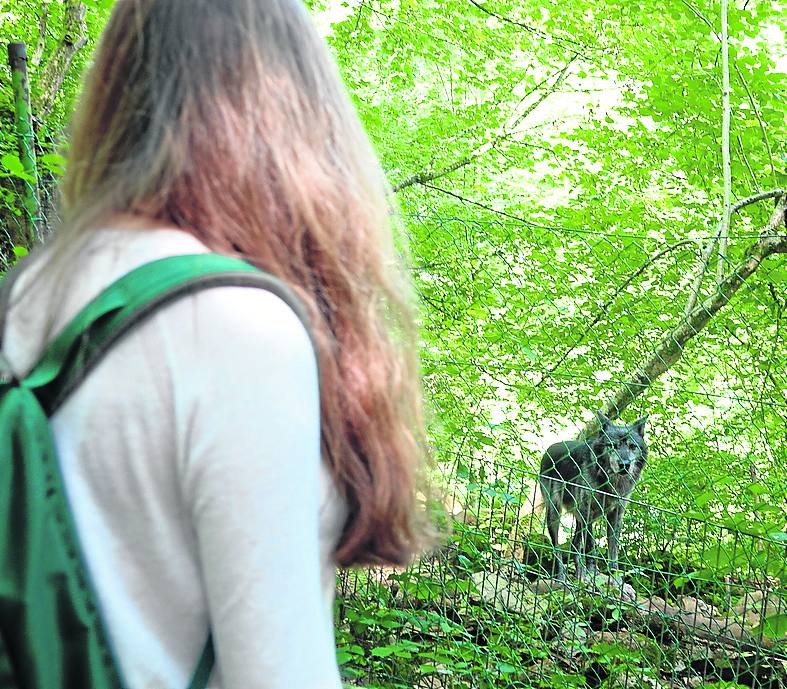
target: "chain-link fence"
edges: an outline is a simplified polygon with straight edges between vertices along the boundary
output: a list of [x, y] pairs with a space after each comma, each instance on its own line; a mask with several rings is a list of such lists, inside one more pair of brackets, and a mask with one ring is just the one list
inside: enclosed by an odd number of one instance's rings
[[[408, 570], [349, 573], [341, 579], [338, 632], [346, 670], [358, 674], [358, 685], [386, 687], [781, 687], [787, 685], [785, 561], [786, 552], [785, 441], [784, 347], [781, 341], [783, 255], [764, 260], [720, 309], [713, 300], [720, 291], [713, 276], [702, 281], [695, 307], [715, 310], [684, 342], [663, 372], [644, 382], [636, 376], [690, 318], [687, 308], [712, 230], [689, 242], [677, 238], [528, 225], [527, 221], [489, 212], [473, 221], [436, 214], [405, 213], [415, 256], [417, 280], [426, 308], [425, 380], [435, 407], [434, 437], [455, 531], [448, 548]], [[549, 444], [579, 436], [593, 413], [632, 388], [638, 393], [622, 414], [630, 422], [647, 413], [648, 461], [627, 505], [621, 533], [621, 577], [607, 576], [604, 518], [595, 522], [602, 575], [580, 583], [571, 567], [565, 582], [556, 580], [555, 552], [547, 536], [538, 485], [540, 461]], [[727, 275], [735, 277], [762, 236], [755, 222], [770, 222], [771, 206], [762, 216], [742, 219], [729, 254]], [[564, 561], [571, 561], [571, 517], [564, 517], [561, 538]], [[782, 225], [767, 232], [785, 235]]]

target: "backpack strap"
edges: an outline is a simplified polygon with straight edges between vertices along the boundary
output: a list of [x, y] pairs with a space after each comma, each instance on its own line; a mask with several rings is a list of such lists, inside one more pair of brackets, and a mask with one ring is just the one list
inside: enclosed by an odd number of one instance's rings
[[209, 635], [197, 664], [192, 678], [187, 689], [206, 689], [210, 678], [215, 661], [214, 647], [212, 637]]
[[276, 278], [239, 259], [216, 254], [196, 254], [169, 257], [150, 262], [130, 272], [113, 283], [83, 309], [47, 347], [39, 361], [24, 380], [24, 385], [34, 391], [47, 415], [51, 416], [103, 357], [110, 347], [157, 310], [181, 297], [207, 288], [223, 286], [241, 286], [262, 288], [273, 293], [287, 303], [301, 320], [314, 341], [305, 309], [290, 288]]

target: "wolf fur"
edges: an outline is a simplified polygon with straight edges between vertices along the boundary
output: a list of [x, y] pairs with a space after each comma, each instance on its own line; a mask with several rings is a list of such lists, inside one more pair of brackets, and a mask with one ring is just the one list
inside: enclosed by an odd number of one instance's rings
[[607, 524], [609, 570], [617, 570], [620, 532], [626, 504], [640, 476], [647, 459], [647, 447], [643, 436], [647, 417], [643, 417], [631, 425], [616, 425], [600, 412], [596, 412], [600, 428], [598, 433], [583, 440], [559, 442], [549, 447], [543, 458], [539, 476], [539, 483], [545, 507], [548, 533], [556, 552], [559, 579], [565, 580], [565, 567], [558, 546], [559, 525], [562, 511], [572, 513], [575, 522], [572, 545], [578, 580], [585, 580], [588, 571], [595, 574], [593, 523], [603, 515]]

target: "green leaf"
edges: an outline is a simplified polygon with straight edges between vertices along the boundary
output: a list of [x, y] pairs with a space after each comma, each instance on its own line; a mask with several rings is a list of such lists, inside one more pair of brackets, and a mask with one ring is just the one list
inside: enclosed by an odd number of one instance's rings
[[517, 671], [517, 668], [507, 663], [500, 661], [497, 662], [497, 667], [500, 672], [504, 674], [511, 674]]
[[39, 163], [43, 169], [53, 174], [60, 176], [64, 175], [66, 164], [66, 159], [61, 155], [54, 153], [49, 153], [39, 157]]
[[6, 153], [0, 159], [0, 163], [8, 172], [12, 176], [30, 182], [35, 182], [35, 179], [26, 172], [20, 159], [16, 154]]
[[397, 646], [393, 645], [388, 645], [390, 646], [385, 646], [374, 648], [370, 651], [372, 656], [384, 658], [393, 655], [398, 650], [399, 650]]
[[338, 665], [342, 665], [352, 660], [355, 654], [344, 648], [338, 648], [336, 655]]
[[769, 616], [755, 629], [755, 633], [761, 633], [764, 637], [772, 639], [780, 639], [787, 636], [787, 614], [782, 613]]

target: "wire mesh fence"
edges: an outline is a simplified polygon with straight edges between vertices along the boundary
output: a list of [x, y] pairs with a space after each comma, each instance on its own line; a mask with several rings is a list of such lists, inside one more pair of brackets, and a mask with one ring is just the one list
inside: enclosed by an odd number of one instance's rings
[[[590, 581], [556, 581], [555, 552], [544, 533], [543, 519], [527, 499], [538, 476], [515, 465], [496, 464], [492, 470], [481, 471], [459, 489], [462, 498], [448, 505], [455, 518], [452, 542], [438, 554], [403, 572], [384, 569], [345, 573], [340, 579], [337, 624], [341, 658], [359, 686], [392, 687], [704, 687], [718, 686], [783, 687], [787, 681], [787, 649], [777, 640], [787, 607], [784, 587], [785, 545], [772, 539], [632, 500], [629, 506], [623, 540], [622, 580], [603, 572]], [[564, 558], [571, 546], [564, 544]]]
[[[405, 570], [380, 569], [344, 571], [337, 579], [336, 630], [339, 661], [348, 685], [392, 689], [619, 687], [787, 687], [787, 442], [787, 403], [782, 319], [786, 302], [780, 290], [787, 276], [785, 253], [764, 260], [686, 341], [678, 342], [676, 358], [644, 384], [637, 374], [689, 319], [691, 299], [707, 310], [721, 286], [704, 273], [703, 258], [715, 229], [682, 233], [684, 217], [659, 229], [596, 227], [573, 220], [561, 225], [475, 204], [456, 183], [446, 202], [443, 189], [429, 186], [428, 197], [403, 200], [403, 217], [412, 249], [413, 274], [424, 306], [423, 374], [433, 414], [431, 436], [452, 533], [445, 546]], [[603, 517], [596, 521], [598, 574], [579, 580], [572, 564], [572, 518], [564, 516], [559, 534], [568, 576], [559, 580], [555, 549], [547, 536], [538, 471], [546, 447], [579, 436], [592, 414], [635, 386], [623, 415], [629, 420], [648, 413], [648, 461], [627, 503], [621, 531], [620, 572], [609, 571]], [[34, 119], [42, 219], [26, 217], [23, 199], [29, 180], [13, 174], [3, 180], [3, 261], [10, 266], [19, 250], [17, 239], [32, 222], [40, 239], [56, 222], [56, 185], [62, 161], [56, 153], [60, 135]], [[767, 215], [754, 213], [740, 219], [725, 259], [727, 275], [734, 277], [758, 241]]]
[[[608, 576], [603, 519], [596, 521], [601, 575], [581, 583], [570, 564], [566, 581], [558, 581], [554, 550], [547, 536], [537, 488], [541, 458], [548, 445], [578, 436], [594, 408], [603, 408], [686, 318], [686, 306], [709, 231], [690, 240], [626, 231], [587, 233], [584, 228], [538, 227], [490, 212], [471, 220], [441, 213], [406, 213], [421, 294], [426, 304], [424, 374], [437, 419], [432, 434], [443, 469], [454, 533], [448, 548], [405, 572], [348, 573], [341, 581], [338, 626], [345, 667], [363, 686], [440, 687], [783, 687], [787, 683], [785, 565], [786, 546], [784, 349], [780, 337], [783, 300], [776, 289], [786, 265], [782, 256], [772, 260], [681, 347], [680, 356], [644, 388], [623, 415], [629, 420], [648, 413], [648, 462], [626, 508], [621, 537], [621, 577]], [[744, 220], [729, 257], [733, 265], [760, 236], [753, 220]], [[566, 515], [560, 537], [564, 561], [571, 562], [572, 519]], [[698, 303], [714, 296], [717, 286], [703, 281]]]

